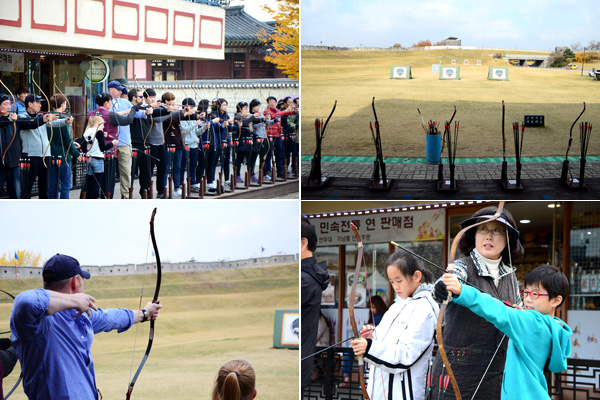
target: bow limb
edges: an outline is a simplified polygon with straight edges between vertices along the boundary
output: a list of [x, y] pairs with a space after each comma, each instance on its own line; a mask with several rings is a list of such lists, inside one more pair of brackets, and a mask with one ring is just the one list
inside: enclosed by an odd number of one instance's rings
[[[363, 256], [363, 244], [357, 227], [352, 223], [350, 223], [356, 237], [358, 249], [357, 262], [355, 270], [354, 277], [348, 301], [349, 317], [355, 338], [360, 338], [359, 332], [357, 328], [356, 321], [354, 315], [354, 302], [355, 294]], [[370, 400], [366, 387], [364, 373], [364, 356], [357, 356], [359, 368], [359, 379], [363, 395], [366, 400]]]
[[[51, 134], [48, 144], [42, 156], [42, 160], [44, 167], [48, 168], [45, 161], [45, 157], [50, 146], [53, 138], [53, 132], [52, 121], [49, 122], [49, 123]], [[50, 102], [48, 97], [47, 96], [39, 86], [34, 79], [32, 74], [31, 79], [34, 84], [40, 92], [45, 98], [47, 102], [48, 106], [48, 113], [50, 113]]]
[[[454, 375], [443, 344], [442, 327], [443, 317], [446, 309], [446, 305], [444, 302], [441, 306], [437, 322], [436, 337], [438, 345], [438, 351], [442, 358], [443, 362], [446, 367], [447, 373], [450, 378], [456, 398], [458, 400], [462, 399], [455, 376]], [[455, 257], [457, 246], [462, 236], [470, 229], [476, 226], [491, 222], [499, 218], [504, 208], [505, 202], [501, 201], [494, 215], [490, 218], [478, 222], [472, 225], [466, 227], [460, 230], [452, 242], [449, 259], [450, 264], [446, 272], [452, 272], [454, 268], [453, 262]]]
[[[152, 213], [150, 224], [150, 233], [157, 264], [157, 278], [155, 290], [152, 303], [159, 304], [158, 298], [161, 284], [161, 263], [157, 245], [154, 232], [154, 220], [157, 209], [155, 208]], [[144, 366], [152, 347], [154, 336], [154, 330], [155, 320], [151, 318], [150, 321], [150, 327], [148, 343], [144, 356], [133, 378], [130, 383], [125, 399], [129, 400], [135, 384]]]
[[[23, 377], [23, 372], [21, 371], [20, 375], [17, 381], [4, 398], [4, 400], [7, 400], [17, 388], [19, 385]], [[0, 289], [0, 292], [4, 293], [13, 299], [14, 302], [15, 296], [8, 292], [4, 290]], [[0, 333], [1, 334], [9, 333], [12, 331], [6, 331], [8, 332], [4, 332]]]
[[[16, 121], [13, 121], [13, 125], [14, 129], [13, 132], [13, 136], [9, 144], [5, 149], [2, 156], [2, 163], [4, 166], [4, 160], [7, 153], [7, 152], [13, 143], [16, 136], [17, 130], [16, 125]], [[0, 78], [0, 84], [9, 92], [13, 99], [13, 107], [16, 108], [16, 97], [4, 83]]]
[[[61, 91], [59, 87], [56, 83], [56, 75], [54, 75], [54, 86], [58, 91], [61, 94], [66, 98], [67, 105], [69, 109], [69, 113], [66, 115], [68, 116], [73, 113], [73, 109], [72, 108], [69, 100], [67, 96]], [[66, 154], [64, 155], [64, 159], [65, 163], [67, 161], [67, 157], [70, 151], [71, 145], [73, 144], [74, 140], [74, 134], [75, 134], [73, 129], [71, 129], [72, 133], [71, 136], [71, 140], [66, 150]]]

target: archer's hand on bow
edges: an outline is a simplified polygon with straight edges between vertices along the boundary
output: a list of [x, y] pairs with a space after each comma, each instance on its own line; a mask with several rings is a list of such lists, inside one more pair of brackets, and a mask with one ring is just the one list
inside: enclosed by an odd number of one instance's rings
[[[145, 307], [148, 316], [148, 320], [156, 320], [158, 317], [159, 310], [163, 307], [161, 304], [156, 303], [148, 302]], [[144, 320], [144, 316], [142, 312], [138, 311], [135, 322], [143, 322]]]
[[9, 121], [16, 121], [18, 119], [18, 115], [15, 113], [9, 113]]
[[43, 118], [43, 120], [45, 123], [57, 120], [58, 119], [58, 115], [56, 114], [45, 114]]
[[452, 293], [457, 296], [461, 293], [462, 289], [462, 285], [459, 281], [457, 276], [454, 274], [447, 273], [442, 276], [442, 282], [445, 284], [447, 291]]
[[74, 119], [71, 115], [69, 118], [68, 116], [65, 120], [66, 124], [72, 124], [74, 120]]
[[368, 342], [367, 340], [363, 338], [358, 338], [360, 339], [355, 339], [351, 341], [350, 340], [350, 344], [353, 349], [355, 355], [361, 357], [359, 356], [363, 356], [366, 352], [368, 346]]

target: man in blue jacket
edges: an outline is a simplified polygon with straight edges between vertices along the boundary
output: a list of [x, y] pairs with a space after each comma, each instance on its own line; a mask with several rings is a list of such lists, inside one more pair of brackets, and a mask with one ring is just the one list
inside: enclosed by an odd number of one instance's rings
[[77, 260], [67, 255], [57, 254], [46, 262], [43, 269], [44, 288], [22, 292], [15, 299], [10, 322], [12, 343], [17, 353], [23, 372], [23, 388], [28, 398], [41, 400], [60, 399], [98, 399], [98, 391], [96, 386], [94, 365], [91, 353], [92, 342], [95, 334], [115, 330], [122, 332], [127, 330], [135, 323], [155, 320], [162, 305], [149, 302], [143, 310], [115, 309], [101, 309], [96, 306], [94, 297], [83, 292], [85, 279], [90, 279], [90, 272], [82, 270]]

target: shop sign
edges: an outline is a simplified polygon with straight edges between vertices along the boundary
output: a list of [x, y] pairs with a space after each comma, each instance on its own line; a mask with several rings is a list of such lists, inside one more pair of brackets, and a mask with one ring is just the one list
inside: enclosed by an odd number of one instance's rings
[[444, 239], [445, 209], [428, 210], [373, 213], [367, 211], [357, 212], [353, 215], [312, 219], [311, 223], [315, 226], [319, 245], [338, 245], [355, 244], [356, 240], [351, 227], [351, 223], [357, 226], [364, 243], [378, 243], [392, 241], [403, 241], [414, 242]]
[[0, 71], [5, 72], [15, 72], [20, 73], [24, 72], [24, 54], [22, 53], [4, 52], [0, 52]]
[[93, 83], [100, 83], [107, 79], [108, 75], [109, 75], [110, 69], [107, 63], [103, 60], [99, 58], [93, 58], [90, 62], [90, 68], [86, 75], [89, 80]]

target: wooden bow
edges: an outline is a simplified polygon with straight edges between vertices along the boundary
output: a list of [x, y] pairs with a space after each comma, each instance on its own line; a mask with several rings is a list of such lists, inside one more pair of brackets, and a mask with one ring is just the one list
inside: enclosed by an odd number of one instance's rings
[[[443, 344], [442, 327], [443, 316], [446, 309], [446, 303], [442, 303], [437, 321], [436, 336], [436, 340], [438, 344], [438, 351], [442, 358], [443, 362], [446, 367], [447, 373], [450, 378], [456, 398], [458, 400], [462, 399], [455, 376], [454, 375]], [[449, 262], [450, 266], [448, 267], [447, 272], [452, 272], [454, 268], [454, 261], [457, 247], [461, 238], [468, 230], [480, 225], [488, 223], [499, 218], [503, 210], [505, 202], [501, 200], [495, 214], [489, 218], [468, 226], [460, 230], [453, 240], [450, 251]]]
[[[363, 244], [357, 227], [351, 222], [351, 227], [356, 237], [358, 250], [357, 261], [352, 285], [348, 301], [349, 315], [350, 322], [352, 327], [354, 336], [358, 340], [360, 337], [357, 327], [354, 315], [354, 301], [357, 284], [359, 279], [358, 278], [360, 272], [363, 255]], [[364, 398], [370, 400], [367, 392], [364, 374], [364, 356], [357, 356], [359, 371], [360, 384]]]
[[[15, 384], [4, 398], [4, 400], [7, 400], [17, 388], [19, 385], [23, 377], [23, 372], [21, 369], [21, 372], [17, 381]], [[15, 296], [8, 292], [4, 290], [0, 289], [0, 292], [2, 292], [9, 296], [13, 299], [13, 302], [15, 300]], [[8, 332], [4, 332], [0, 333], [1, 334], [9, 333], [12, 331], [6, 331]]]
[[[150, 224], [150, 233], [152, 242], [157, 264], [157, 280], [153, 299], [151, 303], [159, 304], [158, 298], [161, 284], [161, 263], [157, 245], [154, 232], [154, 219], [156, 214], [157, 208], [155, 208], [152, 213]], [[148, 357], [152, 347], [154, 335], [154, 328], [155, 320], [150, 317], [150, 327], [148, 343], [144, 356], [130, 384], [126, 395], [126, 399], [129, 400], [136, 381]]]
[[[16, 125], [16, 121], [13, 121], [13, 128], [14, 126], [13, 134], [12, 138], [9, 144], [5, 149], [2, 156], [2, 163], [4, 166], [4, 160], [7, 153], [9, 149], [13, 143], [16, 136], [17, 130]], [[0, 84], [9, 92], [13, 99], [13, 107], [11, 107], [12, 110], [16, 109], [16, 97], [4, 83], [0, 78]]]
[[[50, 148], [53, 137], [53, 132], [52, 121], [49, 122], [49, 123], [51, 134], [48, 144], [42, 155], [42, 162], [45, 168], [47, 168], [46, 162], [45, 161], [45, 157], [48, 150]], [[37, 88], [40, 92], [45, 98], [47, 102], [48, 106], [48, 113], [50, 113], [50, 103], [49, 99], [38, 84], [35, 81], [32, 74], [31, 78], [32, 82]]]

